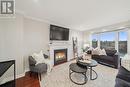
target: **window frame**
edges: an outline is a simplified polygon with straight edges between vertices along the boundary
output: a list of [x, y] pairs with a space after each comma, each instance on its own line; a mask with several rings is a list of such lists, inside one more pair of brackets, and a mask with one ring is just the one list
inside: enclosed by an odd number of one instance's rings
[[[129, 43], [128, 45], [128, 38], [129, 40], [128, 36], [129, 38], [128, 33], [128, 29], [122, 29], [124, 30], [119, 30], [118, 33], [118, 38], [117, 42], [119, 42], [119, 37], [119, 33], [123, 31], [126, 32], [127, 32], [127, 39], [126, 37], [127, 41], [127, 53], [125, 54], [128, 54], [129, 50], [128, 52], [129, 48], [128, 50], [129, 45], [128, 47]], [[119, 51], [119, 46], [118, 45], [120, 44], [118, 43], [117, 47], [118, 46], [118, 53]]]
[[[101, 43], [100, 45], [101, 38], [101, 34], [104, 33], [111, 32], [115, 32], [115, 48], [117, 51], [118, 53], [119, 51], [119, 46], [118, 48], [119, 43], [118, 45], [119, 39], [119, 32], [122, 32], [123, 31], [128, 33], [129, 28], [128, 30], [128, 28], [124, 28], [122, 29], [114, 30], [101, 32], [93, 33], [91, 35], [91, 47], [92, 45], [92, 35], [97, 34], [98, 43], [97, 47], [102, 48], [100, 47]], [[127, 55], [129, 51], [128, 52], [129, 48], [128, 50], [129, 45], [128, 42], [129, 44], [128, 38], [129, 40], [129, 35], [127, 33]]]

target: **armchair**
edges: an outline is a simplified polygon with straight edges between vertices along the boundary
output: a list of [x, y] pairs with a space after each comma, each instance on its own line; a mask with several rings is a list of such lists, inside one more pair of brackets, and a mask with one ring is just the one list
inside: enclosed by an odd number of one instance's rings
[[31, 71], [30, 76], [32, 72], [37, 73], [40, 78], [40, 82], [41, 80], [41, 74], [45, 72], [47, 72], [47, 64], [43, 63], [42, 63], [35, 65], [36, 64], [36, 60], [31, 56], [29, 56], [29, 63], [30, 73]]

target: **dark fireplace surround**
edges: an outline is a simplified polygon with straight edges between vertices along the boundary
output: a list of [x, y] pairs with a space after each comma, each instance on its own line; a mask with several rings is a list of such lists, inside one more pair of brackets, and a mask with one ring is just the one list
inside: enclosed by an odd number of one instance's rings
[[62, 63], [67, 62], [67, 49], [56, 49], [58, 50], [54, 50], [54, 65], [57, 65]]

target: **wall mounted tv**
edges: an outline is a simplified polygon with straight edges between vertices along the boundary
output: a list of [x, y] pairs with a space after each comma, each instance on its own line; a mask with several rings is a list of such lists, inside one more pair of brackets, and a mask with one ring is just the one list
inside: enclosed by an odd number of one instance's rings
[[69, 39], [69, 29], [67, 28], [62, 27], [54, 25], [50, 25], [50, 40], [64, 41], [68, 41]]

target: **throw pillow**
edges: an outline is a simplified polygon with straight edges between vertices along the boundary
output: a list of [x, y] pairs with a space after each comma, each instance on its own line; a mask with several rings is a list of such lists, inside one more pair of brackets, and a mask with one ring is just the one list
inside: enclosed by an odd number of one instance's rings
[[129, 56], [128, 54], [123, 57], [125, 58], [122, 58], [121, 65], [122, 66], [129, 71], [130, 71], [130, 54]]
[[105, 49], [101, 49], [103, 50], [100, 50], [100, 54], [98, 55], [107, 55]]
[[91, 47], [87, 50], [93, 50], [95, 48]]
[[116, 54], [117, 52], [117, 50], [112, 50], [114, 49], [108, 50], [107, 48], [106, 53], [108, 56], [112, 56]]
[[38, 63], [43, 63], [44, 62], [44, 58], [42, 50], [41, 49], [40, 53], [35, 53], [31, 56], [36, 60], [36, 64], [34, 65], [40, 64]]
[[99, 55], [101, 50], [99, 47], [96, 48], [92, 50], [92, 55]]
[[43, 54], [44, 58], [47, 59], [49, 58], [49, 56], [45, 54]]

